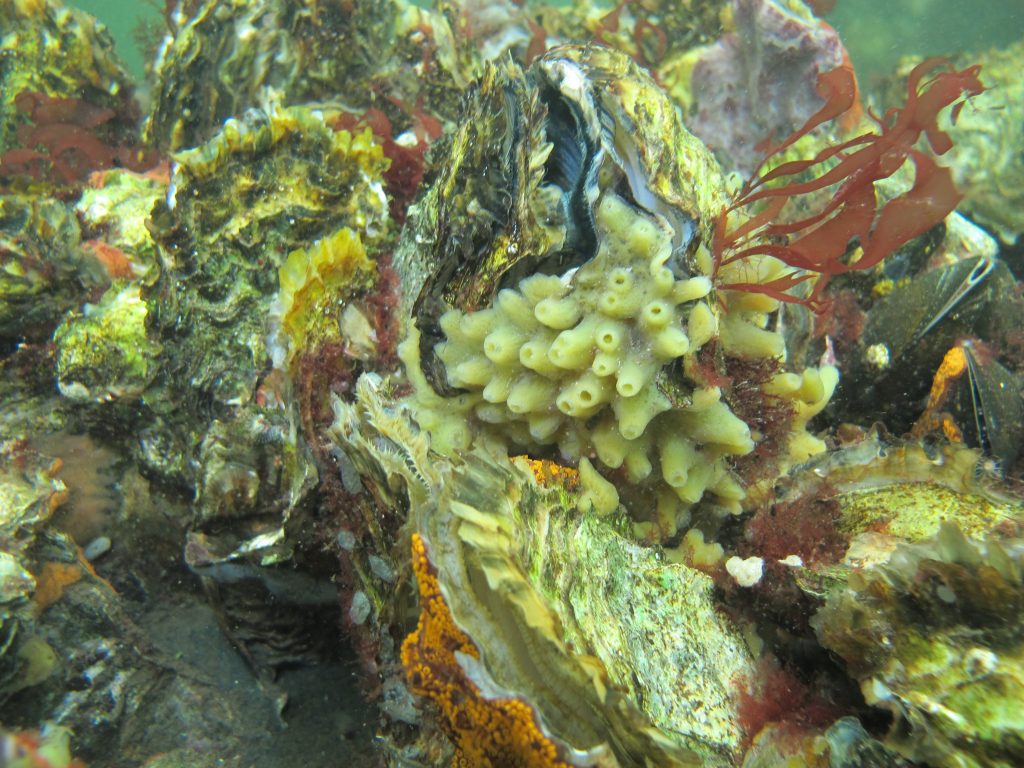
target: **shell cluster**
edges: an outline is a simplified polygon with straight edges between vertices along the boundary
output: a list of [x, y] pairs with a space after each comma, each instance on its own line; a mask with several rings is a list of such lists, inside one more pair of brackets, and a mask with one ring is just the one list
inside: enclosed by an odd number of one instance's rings
[[752, 674], [751, 657], [731, 622], [715, 609], [711, 578], [682, 563], [667, 563], [654, 551], [621, 534], [612, 518], [576, 512], [575, 500], [587, 490], [585, 476], [544, 462], [494, 456], [475, 449], [455, 458], [437, 455], [406, 409], [389, 400], [380, 382], [365, 374], [357, 383], [354, 403], [334, 398], [333, 441], [356, 466], [370, 471], [384, 487], [401, 490], [408, 500], [421, 610], [419, 627], [406, 641], [402, 653], [411, 690], [438, 703], [443, 727], [457, 747], [456, 754], [474, 765], [640, 766], [639, 754], [661, 766], [726, 765], [742, 739], [735, 719], [737, 692], [732, 680]]
[[[1017, 258], [1000, 250], [1021, 229], [1020, 194], [1019, 45], [952, 68], [913, 63], [904, 104], [857, 128], [857, 90], [839, 36], [800, 0], [646, 0], [640, 3], [424, 0], [191, 0], [176, 4], [150, 36], [149, 103], [137, 104], [104, 28], [60, 0], [8, 0], [0, 14], [0, 722], [43, 732], [0, 732], [0, 753], [70, 764], [159, 766], [281, 762], [301, 743], [312, 768], [344, 732], [348, 764], [489, 768], [709, 768], [1024, 765], [1024, 506], [1020, 499], [1024, 426], [1024, 303]], [[936, 163], [908, 138], [924, 130], [934, 152], [956, 137], [953, 163]], [[960, 182], [964, 209], [993, 234], [955, 214], [947, 171]], [[291, 695], [288, 740], [267, 724]], [[885, 231], [914, 207], [920, 236]], [[725, 177], [718, 162], [756, 169], [746, 181]], [[907, 160], [886, 184], [869, 170]], [[884, 102], [874, 81], [861, 94], [867, 109]], [[236, 650], [254, 674], [224, 664]], [[344, 684], [356, 672], [372, 700]]]
[[823, 644], [841, 657], [858, 680], [867, 702], [891, 712], [894, 720], [887, 742], [907, 759], [937, 766], [1013, 765], [1019, 758], [1024, 719], [1019, 703], [1024, 693], [1024, 676], [1019, 647], [1021, 607], [1024, 603], [1024, 575], [1021, 540], [989, 536], [982, 540], [967, 538], [954, 522], [944, 522], [934, 537], [915, 544], [901, 544], [886, 562], [852, 574], [846, 589], [834, 591], [813, 621]]
[[[442, 177], [417, 206], [403, 240], [406, 262], [430, 269], [414, 310], [417, 326], [403, 356], [415, 383], [420, 368], [434, 392], [418, 386], [417, 417], [441, 451], [462, 451], [479, 437], [534, 454], [553, 450], [574, 462], [594, 455], [603, 471], [622, 470], [630, 484], [645, 489], [646, 499], [634, 516], [671, 536], [693, 506], [708, 495], [718, 507], [737, 511], [745, 491], [729, 460], [752, 452], [759, 437], [734, 411], [715, 356], [784, 360], [784, 340], [767, 322], [778, 303], [763, 295], [715, 293], [712, 260], [705, 243], [725, 195], [721, 172], [705, 147], [684, 128], [672, 103], [627, 57], [604, 49], [566, 46], [547, 53], [526, 72], [512, 67], [492, 70], [469, 100], [467, 127], [451, 138]], [[805, 422], [827, 402], [838, 377], [828, 367], [773, 376], [758, 396], [790, 402], [790, 447], [799, 460], [822, 448], [806, 439]], [[487, 152], [509, 155], [523, 172], [479, 179], [480, 168], [496, 165]], [[758, 274], [741, 276], [746, 283], [771, 278], [773, 263], [735, 266]], [[475, 243], [476, 260], [465, 257], [467, 239]], [[454, 408], [465, 418], [450, 418]]]

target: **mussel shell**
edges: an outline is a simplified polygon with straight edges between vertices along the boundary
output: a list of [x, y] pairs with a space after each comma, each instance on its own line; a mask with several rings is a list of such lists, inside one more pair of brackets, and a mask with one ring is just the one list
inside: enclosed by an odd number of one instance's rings
[[1019, 455], [1024, 434], [1024, 404], [1021, 379], [996, 361], [983, 356], [970, 341], [961, 345], [966, 362], [965, 371], [954, 384], [947, 408], [950, 416], [961, 431], [963, 441], [971, 446], [981, 448], [987, 454], [1008, 465], [1013, 463]]
[[[856, 351], [843, 364], [843, 375], [835, 406], [842, 418], [858, 422], [880, 420], [895, 433], [908, 431], [923, 409], [933, 376], [947, 351], [964, 337], [987, 338], [993, 321], [993, 310], [1015, 283], [1005, 263], [988, 257], [976, 257], [928, 272], [895, 289], [872, 308]], [[871, 362], [871, 350], [883, 350], [884, 363]]]

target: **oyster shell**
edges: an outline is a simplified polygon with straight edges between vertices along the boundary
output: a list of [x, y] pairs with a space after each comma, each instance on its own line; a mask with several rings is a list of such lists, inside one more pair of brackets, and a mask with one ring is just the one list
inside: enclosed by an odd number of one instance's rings
[[834, 591], [813, 621], [822, 643], [843, 658], [851, 674], [859, 680], [867, 703], [890, 710], [894, 719], [885, 743], [908, 759], [938, 766], [997, 766], [1018, 764], [1024, 755], [1024, 718], [1019, 704], [1024, 692], [1024, 671], [1020, 661], [1019, 626], [1022, 597], [1021, 541], [991, 535], [980, 541], [967, 539], [954, 522], [945, 522], [934, 538], [917, 544], [900, 546], [886, 563], [853, 574], [846, 589]]
[[79, 303], [88, 291], [104, 285], [106, 277], [98, 266], [91, 269], [91, 261], [82, 248], [80, 227], [72, 211], [60, 201], [52, 198], [14, 195], [1, 195], [0, 200], [0, 337], [11, 339], [39, 339], [50, 333], [62, 314]]
[[[387, 386], [365, 375], [358, 382], [355, 404], [335, 399], [336, 421], [331, 430], [337, 445], [357, 465], [375, 497], [403, 489], [417, 546], [414, 558], [427, 558], [439, 592], [420, 592], [424, 616], [442, 599], [463, 650], [454, 654], [437, 644], [437, 630], [423, 621], [402, 652], [413, 691], [430, 696], [438, 688], [458, 693], [453, 707], [442, 704], [442, 725], [465, 756], [482, 755], [488, 758], [473, 765], [508, 765], [516, 755], [501, 738], [491, 744], [488, 723], [473, 719], [476, 711], [526, 704], [539, 738], [552, 744], [562, 766], [729, 765], [741, 741], [735, 715], [737, 690], [732, 680], [752, 674], [750, 656], [734, 627], [714, 607], [710, 578], [684, 565], [664, 562], [656, 552], [630, 541], [616, 521], [574, 508], [581, 489], [573, 485], [574, 472], [476, 452], [461, 458], [445, 458], [430, 450], [426, 436], [411, 423], [408, 411], [389, 397]], [[422, 739], [432, 732], [424, 722]]]
[[[425, 362], [434, 357], [430, 345], [440, 338], [436, 324], [440, 303], [469, 312], [487, 305], [500, 288], [513, 286], [524, 276], [537, 273], [562, 275], [596, 255], [595, 204], [603, 190], [620, 187], [625, 198], [672, 229], [674, 258], [691, 258], [701, 238], [709, 238], [712, 221], [725, 202], [724, 180], [714, 157], [684, 127], [677, 110], [645, 72], [624, 54], [598, 46], [563, 46], [547, 52], [526, 72], [513, 64], [490, 66], [467, 98], [464, 119], [438, 152], [444, 156], [435, 182], [416, 209], [410, 230], [416, 233], [398, 253], [398, 265], [413, 281], [423, 280], [413, 311], [422, 335], [421, 348]], [[431, 378], [433, 386], [441, 392], [447, 385]]]
[[[409, 370], [423, 370], [417, 417], [441, 450], [466, 450], [474, 436], [539, 455], [559, 454], [574, 461], [595, 454], [605, 470], [621, 469], [640, 495], [627, 502], [650, 535], [671, 536], [706, 493], [718, 507], [736, 511], [745, 492], [728, 459], [753, 452], [758, 437], [732, 407], [740, 396], [728, 387], [728, 359], [763, 360], [756, 383], [743, 382], [755, 400], [742, 403], [753, 413], [768, 400], [780, 402], [777, 452], [803, 458], [824, 447], [802, 431], [808, 419], [826, 403], [837, 380], [834, 369], [781, 373], [784, 340], [767, 325], [778, 303], [765, 296], [735, 292], [712, 295], [714, 271], [707, 247], [716, 217], [725, 209], [725, 184], [719, 167], [705, 146], [687, 131], [675, 106], [647, 74], [624, 54], [598, 46], [560, 46], [543, 55], [526, 71], [512, 64], [491, 67], [467, 98], [464, 118], [438, 151], [436, 179], [412, 212], [395, 260], [416, 298], [411, 308], [415, 326], [402, 355]], [[753, 271], [735, 282], [769, 280], [779, 265], [765, 260], [734, 267]], [[450, 412], [464, 413], [465, 425], [456, 426]]]
[[982, 64], [987, 89], [977, 100], [976, 109], [966, 110], [950, 131], [954, 144], [951, 163], [958, 186], [968, 191], [961, 207], [975, 220], [997, 235], [1006, 245], [1018, 240], [1024, 228], [1024, 218], [1021, 214], [1024, 165], [1019, 149], [1024, 138], [1021, 116], [1024, 91], [1024, 85], [1016, 74], [1024, 57], [1024, 43], [1019, 41], [1003, 49], [994, 49], [974, 55], [970, 61]]

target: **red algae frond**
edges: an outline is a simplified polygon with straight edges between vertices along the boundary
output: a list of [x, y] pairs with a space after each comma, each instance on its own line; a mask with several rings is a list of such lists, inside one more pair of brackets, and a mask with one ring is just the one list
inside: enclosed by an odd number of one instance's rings
[[756, 680], [736, 680], [735, 684], [739, 686], [738, 719], [744, 731], [746, 744], [752, 743], [765, 726], [774, 723], [795, 729], [805, 726], [822, 727], [833, 721], [842, 713], [838, 707], [827, 702], [819, 694], [773, 657], [767, 656], [760, 661]]
[[452, 768], [505, 768], [510, 765], [525, 768], [569, 768], [569, 764], [559, 759], [557, 747], [543, 733], [536, 722], [534, 711], [528, 703], [514, 698], [487, 699], [458, 662], [457, 653], [479, 660], [479, 651], [468, 636], [457, 626], [441, 592], [436, 571], [430, 563], [425, 542], [419, 534], [412, 534], [412, 563], [418, 584], [421, 614], [417, 628], [403, 642], [401, 654], [407, 680], [413, 693], [431, 699], [439, 708], [443, 727], [457, 748]]
[[152, 169], [160, 160], [158, 152], [137, 144], [128, 127], [131, 115], [118, 115], [114, 110], [94, 105], [82, 99], [52, 97], [45, 94], [26, 90], [16, 96], [13, 103], [28, 121], [16, 130], [21, 147], [8, 150], [0, 156], [0, 179], [22, 175], [66, 185], [82, 184], [95, 171], [118, 167], [140, 172]]
[[[951, 104], [954, 121], [967, 99], [986, 90], [978, 78], [979, 65], [960, 70], [947, 68], [921, 84], [927, 75], [948, 64], [942, 58], [930, 58], [914, 68], [908, 78], [906, 103], [879, 116], [872, 115], [879, 129], [827, 148], [809, 160], [785, 162], [763, 175], [758, 168], [741, 191], [738, 199], [718, 216], [712, 244], [716, 273], [721, 267], [756, 256], [772, 256], [793, 269], [765, 283], [747, 282], [720, 284], [720, 288], [765, 294], [782, 301], [799, 302], [820, 310], [822, 293], [829, 277], [841, 273], [871, 269], [898, 248], [942, 221], [962, 200], [948, 168], [938, 165], [931, 156], [914, 147], [924, 134], [934, 154], [942, 155], [952, 147], [952, 139], [938, 127], [938, 114]], [[817, 90], [826, 103], [787, 139], [769, 149], [760, 167], [821, 125], [850, 111], [857, 102], [856, 80], [851, 66], [842, 66], [819, 75]], [[911, 189], [878, 207], [875, 183], [892, 176], [909, 158], [915, 165], [915, 179]], [[834, 188], [833, 198], [818, 212], [789, 222], [782, 218], [783, 210], [795, 197]], [[730, 228], [728, 214], [761, 202], [762, 209], [738, 227]], [[790, 293], [791, 289], [812, 278], [818, 278], [807, 298]], [[854, 261], [845, 257], [853, 240], [859, 241], [861, 253]], [[818, 174], [806, 182], [792, 180], [807, 173]]]

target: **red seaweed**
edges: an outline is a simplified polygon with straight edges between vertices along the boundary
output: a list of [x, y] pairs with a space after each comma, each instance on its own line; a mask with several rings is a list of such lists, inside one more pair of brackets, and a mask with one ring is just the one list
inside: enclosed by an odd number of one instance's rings
[[824, 727], [842, 714], [841, 709], [822, 698], [820, 692], [801, 681], [796, 674], [771, 656], [759, 660], [756, 680], [738, 680], [733, 683], [739, 686], [737, 714], [738, 722], [744, 733], [744, 746], [749, 746], [764, 727], [771, 723], [779, 724], [788, 730], [798, 730], [804, 727]]
[[609, 33], [613, 34], [619, 32], [620, 20], [621, 15], [629, 0], [622, 0], [610, 11], [600, 18], [599, 22], [594, 34], [595, 40], [600, 43], [608, 45], [613, 44], [605, 39], [605, 34]]
[[531, 34], [529, 42], [524, 56], [524, 60], [527, 65], [531, 64], [535, 59], [547, 50], [547, 32], [540, 24], [528, 18], [526, 22]]
[[[905, 106], [890, 109], [881, 117], [871, 115], [879, 128], [823, 150], [810, 160], [786, 162], [761, 175], [763, 165], [822, 124], [846, 114], [858, 101], [853, 69], [845, 65], [818, 75], [818, 92], [826, 103], [788, 138], [770, 148], [734, 203], [719, 214], [712, 243], [716, 275], [720, 267], [758, 255], [774, 256], [793, 270], [767, 283], [743, 282], [720, 284], [719, 288], [762, 293], [783, 301], [801, 303], [820, 311], [824, 305], [820, 297], [831, 275], [871, 269], [896, 249], [942, 221], [958, 204], [962, 196], [953, 183], [951, 172], [914, 146], [924, 134], [934, 154], [942, 155], [952, 147], [952, 140], [937, 124], [939, 112], [952, 104], [954, 120], [966, 99], [986, 90], [978, 78], [979, 66], [954, 71], [942, 58], [931, 58], [916, 66], [909, 75]], [[893, 175], [908, 159], [915, 165], [915, 180], [910, 190], [878, 207], [875, 183]], [[791, 221], [782, 219], [783, 210], [793, 198], [835, 187], [833, 197], [819, 212]], [[729, 213], [761, 202], [762, 209], [735, 229], [729, 229]], [[794, 287], [813, 278], [818, 278], [807, 298], [790, 292]], [[850, 246], [855, 240], [861, 248], [859, 259], [846, 258]], [[804, 182], [791, 180], [807, 172], [819, 174]], [[922, 84], [925, 76], [943, 66], [948, 67]]]
[[[652, 77], [657, 81], [659, 80], [655, 67], [662, 62], [668, 49], [668, 38], [664, 29], [643, 17], [635, 21], [633, 38], [636, 49], [635, 60], [642, 66], [649, 70]], [[651, 36], [654, 40], [654, 56], [649, 58], [645, 52], [645, 43]]]
[[401, 226], [404, 222], [408, 207], [414, 199], [426, 169], [426, 152], [430, 144], [442, 133], [442, 125], [438, 119], [427, 113], [419, 101], [414, 108], [394, 97], [384, 96], [403, 111], [413, 120], [410, 132], [415, 138], [415, 143], [397, 141], [391, 121], [383, 111], [375, 107], [368, 108], [362, 115], [346, 114], [340, 116], [334, 123], [335, 130], [351, 130], [360, 125], [367, 125], [381, 143], [384, 155], [392, 162], [383, 175], [389, 202], [389, 210], [397, 225]]
[[850, 541], [837, 527], [840, 520], [839, 504], [826, 488], [819, 494], [814, 494], [789, 501], [779, 501], [761, 509], [748, 521], [745, 533], [754, 554], [770, 560], [780, 560], [792, 555], [798, 555], [805, 565], [837, 563], [843, 558]]
[[138, 145], [134, 135], [134, 124], [129, 127], [124, 123], [134, 123], [130, 115], [119, 116], [114, 110], [92, 104], [81, 99], [52, 97], [38, 92], [24, 91], [15, 96], [15, 106], [29, 121], [16, 129], [21, 146], [0, 154], [0, 177], [26, 176], [59, 184], [72, 185], [84, 182], [92, 172], [118, 167], [140, 172], [148, 170], [158, 163], [159, 157], [155, 151]]

